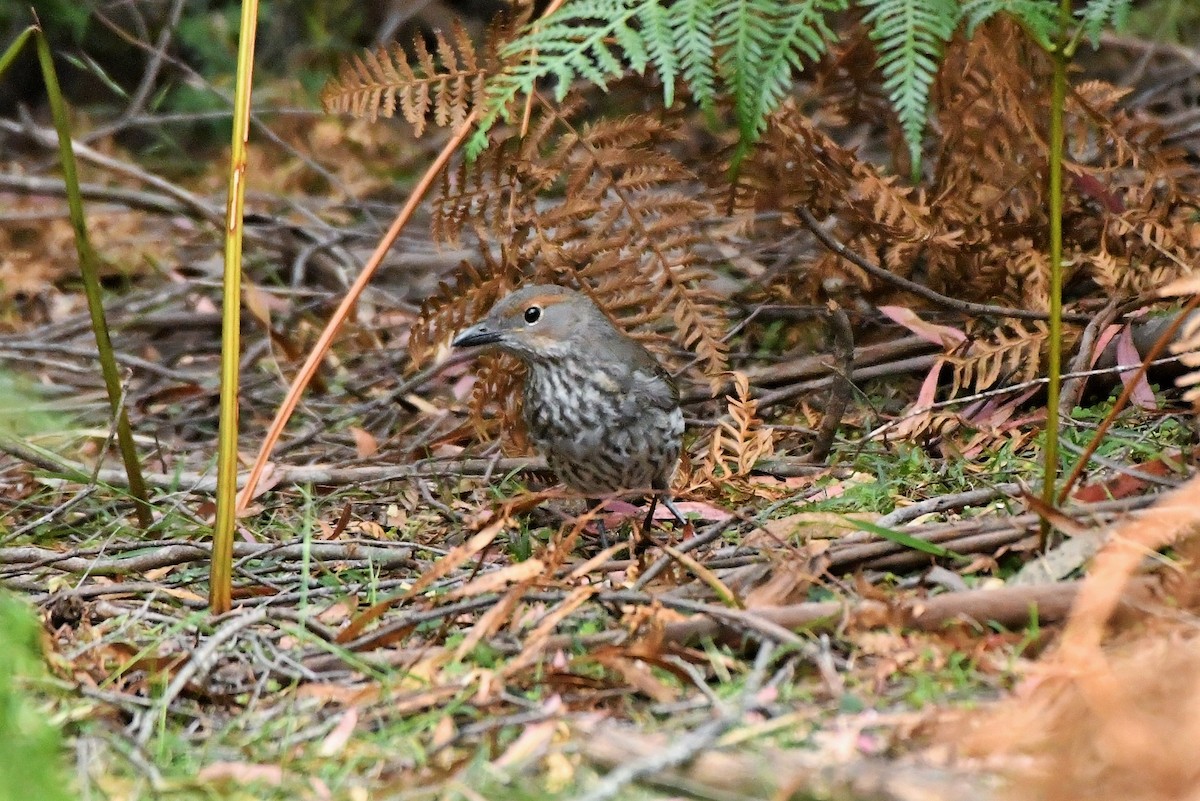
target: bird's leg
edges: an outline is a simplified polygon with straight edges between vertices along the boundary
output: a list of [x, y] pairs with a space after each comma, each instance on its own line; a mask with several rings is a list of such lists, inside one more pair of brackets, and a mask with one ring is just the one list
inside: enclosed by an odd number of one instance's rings
[[651, 495], [647, 513], [642, 524], [642, 529], [644, 532], [648, 532], [653, 524], [653, 517], [656, 507], [658, 498], [657, 495]]
[[657, 495], [651, 495], [647, 513], [640, 528], [634, 530], [635, 541], [632, 553], [640, 561], [641, 557], [653, 542], [651, 534], [651, 528], [653, 524], [653, 516], [656, 508], [657, 500]]
[[662, 499], [664, 504], [672, 514], [677, 522], [682, 527], [686, 527], [688, 523], [687, 519], [675, 505], [670, 495], [664, 495]]
[[596, 526], [602, 549], [607, 549], [609, 546], [604, 518], [603, 519], [604, 500], [592, 499], [588, 499], [588, 508], [595, 511]]

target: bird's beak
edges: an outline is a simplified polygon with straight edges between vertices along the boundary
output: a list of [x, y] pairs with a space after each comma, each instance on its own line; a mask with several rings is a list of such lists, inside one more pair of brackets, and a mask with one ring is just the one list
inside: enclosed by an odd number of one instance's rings
[[490, 329], [486, 323], [480, 323], [460, 332], [452, 341], [452, 346], [461, 348], [494, 344], [501, 340], [501, 334], [497, 331]]

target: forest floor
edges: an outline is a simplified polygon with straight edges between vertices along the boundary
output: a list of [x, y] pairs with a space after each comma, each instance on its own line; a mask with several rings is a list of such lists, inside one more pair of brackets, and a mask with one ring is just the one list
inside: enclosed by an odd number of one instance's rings
[[[603, 548], [590, 515], [556, 486], [539, 459], [476, 440], [471, 423], [472, 362], [443, 354], [418, 370], [405, 347], [422, 303], [476, 251], [436, 245], [417, 222], [394, 249], [274, 451], [269, 479], [238, 524], [233, 612], [214, 618], [206, 612], [217, 419], [223, 163], [218, 153], [205, 174], [168, 180], [104, 136], [81, 148], [94, 244], [113, 267], [105, 281], [108, 321], [128, 389], [125, 400], [152, 491], [153, 526], [137, 528], [112, 432], [60, 186], [36, 123], [8, 119], [0, 131], [27, 152], [0, 165], [0, 364], [0, 585], [35, 604], [44, 623], [52, 680], [37, 684], [39, 705], [68, 735], [80, 798], [707, 798], [977, 799], [996, 797], [1006, 781], [1024, 798], [1169, 798], [1194, 787], [1199, 661], [1186, 534], [1197, 518], [1194, 415], [1168, 373], [1154, 373], [1105, 435], [1082, 479], [1055, 511], [1038, 500], [1045, 408], [1035, 380], [952, 436], [906, 434], [941, 346], [908, 318], [858, 343], [850, 360], [854, 394], [827, 456], [806, 458], [840, 369], [837, 358], [788, 333], [790, 310], [728, 296], [728, 308], [764, 326], [752, 344], [729, 334], [730, 360], [743, 379], [684, 386], [691, 446], [677, 498], [691, 519], [683, 528], [661, 514], [653, 532], [634, 532], [637, 510], [615, 500], [604, 514], [613, 545]], [[297, 366], [408, 188], [393, 182], [425, 166], [437, 148], [392, 128], [299, 111], [268, 117], [277, 142], [253, 150], [241, 402], [242, 461], [250, 462]], [[1063, 469], [1080, 458], [1123, 386], [1113, 369], [1086, 388], [1063, 420]], [[1112, 39], [1100, 68], [1140, 89], [1165, 83], [1190, 52], [1181, 48], [1150, 56], [1140, 39]], [[1200, 156], [1194, 114], [1165, 121]]]

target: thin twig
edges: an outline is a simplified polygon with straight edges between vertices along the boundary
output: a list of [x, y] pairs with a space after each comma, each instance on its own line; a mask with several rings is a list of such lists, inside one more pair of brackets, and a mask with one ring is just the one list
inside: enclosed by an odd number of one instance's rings
[[834, 342], [834, 356], [837, 362], [833, 370], [833, 380], [825, 407], [822, 422], [806, 459], [817, 464], [824, 462], [830, 451], [839, 427], [854, 391], [854, 385], [850, 378], [854, 353], [854, 340], [848, 317], [843, 308], [835, 308], [830, 311], [828, 318]]
[[[941, 306], [968, 314], [997, 316], [1011, 318], [1045, 321], [1049, 319], [1047, 313], [960, 300], [943, 295], [923, 285], [900, 276], [875, 264], [847, 247], [827, 232], [807, 208], [797, 205], [795, 211], [818, 240], [831, 251], [859, 267], [876, 279], [886, 282]], [[1076, 323], [1088, 323], [1092, 315], [1080, 314], [1062, 314], [1062, 320]]]
[[234, 638], [242, 631], [265, 620], [268, 613], [263, 609], [257, 609], [247, 612], [239, 612], [206, 640], [202, 646], [192, 652], [190, 656], [164, 691], [156, 709], [142, 713], [134, 738], [143, 747], [148, 741], [158, 720], [166, 716], [173, 702], [190, 682], [208, 672], [215, 661], [216, 653], [225, 642]]

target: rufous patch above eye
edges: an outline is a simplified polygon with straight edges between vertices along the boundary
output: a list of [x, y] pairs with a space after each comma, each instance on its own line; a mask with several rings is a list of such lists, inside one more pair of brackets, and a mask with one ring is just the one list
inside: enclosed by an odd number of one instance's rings
[[563, 303], [570, 298], [560, 295], [543, 294], [534, 296], [526, 299], [525, 303], [526, 307], [533, 306], [538, 306], [544, 309], [548, 307]]
[[513, 308], [505, 310], [505, 316], [509, 318], [514, 318], [523, 316], [527, 310], [535, 307], [543, 311], [550, 307], [560, 304], [570, 299], [560, 295], [540, 294], [523, 299], [519, 306], [514, 306]]

